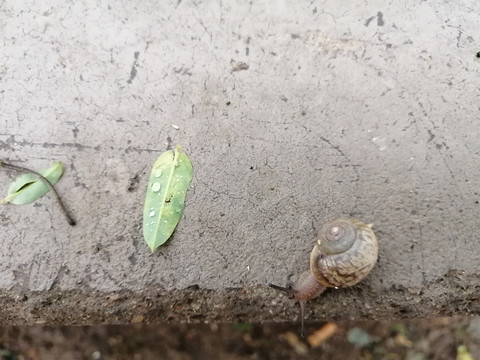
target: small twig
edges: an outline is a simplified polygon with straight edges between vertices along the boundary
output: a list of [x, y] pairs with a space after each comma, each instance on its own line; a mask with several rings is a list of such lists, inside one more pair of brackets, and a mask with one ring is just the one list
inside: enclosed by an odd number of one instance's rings
[[74, 226], [77, 224], [66, 209], [62, 201], [60, 196], [50, 181], [39, 173], [33, 170], [27, 168], [6, 163], [0, 160], [0, 166], [14, 171], [19, 171], [32, 174], [38, 176], [40, 180], [42, 180], [49, 188], [53, 193], [58, 204], [63, 214], [66, 218], [69, 225]]

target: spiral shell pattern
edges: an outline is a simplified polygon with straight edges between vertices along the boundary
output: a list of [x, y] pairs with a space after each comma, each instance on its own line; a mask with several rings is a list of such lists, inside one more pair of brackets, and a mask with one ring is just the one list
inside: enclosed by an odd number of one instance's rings
[[378, 245], [376, 237], [370, 226], [356, 219], [339, 219], [330, 222], [323, 226], [318, 235], [317, 243], [311, 253], [310, 260], [310, 267], [311, 271], [317, 280], [323, 285], [329, 287], [341, 287], [354, 285], [367, 276], [374, 266], [378, 257]]

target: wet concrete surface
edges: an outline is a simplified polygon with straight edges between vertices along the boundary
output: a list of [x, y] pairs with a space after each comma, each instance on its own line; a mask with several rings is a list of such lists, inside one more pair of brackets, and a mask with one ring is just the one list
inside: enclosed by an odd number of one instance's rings
[[[268, 282], [283, 284], [306, 269], [317, 229], [326, 221], [338, 217], [356, 217], [374, 225], [380, 244], [378, 264], [364, 282], [350, 289], [330, 290], [311, 304], [308, 316], [319, 318], [380, 318], [478, 313], [480, 163], [478, 137], [480, 129], [478, 99], [480, 8], [476, 2], [449, 4], [364, 2], [356, 5], [333, 1], [292, 4], [264, 1], [249, 4], [205, 2], [74, 2], [50, 1], [39, 3], [6, 2], [1, 7], [3, 49], [0, 55], [0, 159], [38, 170], [61, 160], [67, 169], [57, 188], [79, 224], [70, 228], [48, 195], [31, 205], [1, 207], [2, 245], [0, 252], [0, 318], [4, 324], [65, 324], [130, 323], [134, 317], [144, 322], [173, 321], [283, 321], [298, 315], [293, 302], [265, 287]], [[160, 152], [180, 144], [194, 165], [194, 176], [183, 217], [171, 240], [153, 255], [143, 241], [141, 227], [143, 200], [151, 166]], [[0, 179], [5, 191], [15, 175], [1, 171]]]

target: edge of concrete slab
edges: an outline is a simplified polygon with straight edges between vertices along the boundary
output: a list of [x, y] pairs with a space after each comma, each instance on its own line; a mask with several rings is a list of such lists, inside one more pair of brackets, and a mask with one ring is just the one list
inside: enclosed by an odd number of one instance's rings
[[[105, 293], [97, 291], [91, 292], [84, 290], [66, 291], [56, 290], [41, 292], [13, 293], [4, 291], [0, 293], [0, 324], [5, 325], [77, 325], [145, 323], [184, 322], [272, 322], [297, 321], [300, 310], [294, 301], [264, 285], [258, 285], [243, 289], [206, 290], [195, 287], [167, 292], [160, 288], [147, 289], [142, 292], [121, 292]], [[480, 275], [451, 270], [444, 276], [419, 289], [411, 289], [395, 286], [380, 294], [374, 292], [363, 283], [351, 288], [327, 290], [323, 295], [307, 304], [306, 320], [373, 319], [414, 318], [419, 317], [448, 316], [456, 314], [480, 314], [479, 281]]]

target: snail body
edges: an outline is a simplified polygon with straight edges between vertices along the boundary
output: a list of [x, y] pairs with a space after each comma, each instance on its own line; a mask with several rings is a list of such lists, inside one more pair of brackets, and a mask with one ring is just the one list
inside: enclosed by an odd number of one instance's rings
[[290, 283], [285, 287], [269, 284], [270, 287], [289, 293], [300, 303], [302, 311], [302, 337], [303, 335], [303, 315], [305, 302], [319, 296], [327, 287], [343, 287], [355, 285], [368, 275], [376, 263], [378, 256], [378, 245], [376, 237], [371, 228], [373, 224], [367, 224], [355, 219], [336, 219], [325, 224], [318, 233], [316, 242], [310, 256], [310, 270], [303, 273], [296, 283]]

